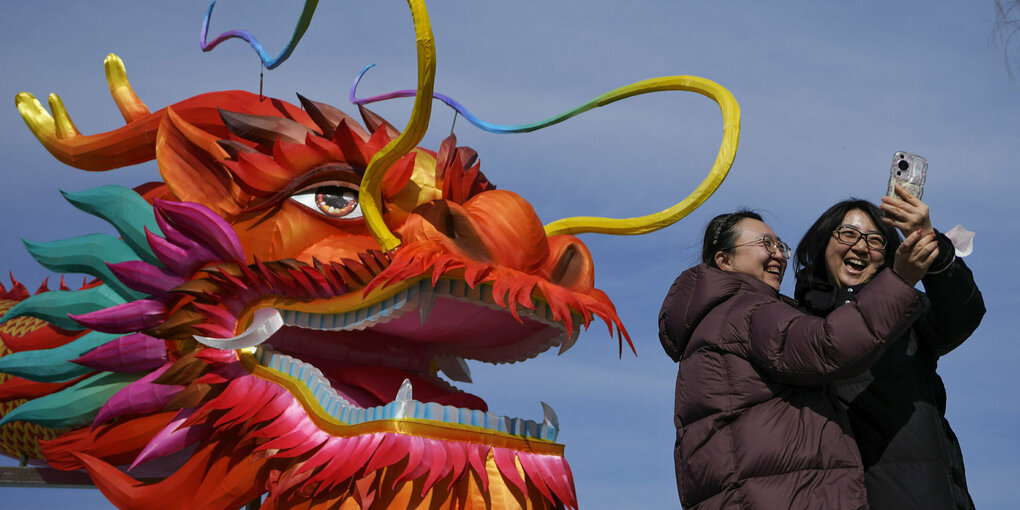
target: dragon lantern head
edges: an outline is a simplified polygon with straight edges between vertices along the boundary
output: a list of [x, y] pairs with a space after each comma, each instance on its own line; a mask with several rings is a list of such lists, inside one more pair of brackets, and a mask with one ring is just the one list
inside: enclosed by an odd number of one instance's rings
[[[359, 196], [367, 165], [399, 132], [364, 108], [365, 128], [336, 108], [302, 98], [303, 108], [237, 91], [202, 95], [134, 119], [122, 131], [149, 144], [164, 181], [132, 189], [109, 187], [67, 195], [73, 204], [112, 223], [123, 236], [29, 244], [30, 251], [50, 269], [91, 273], [100, 279], [84, 290], [40, 294], [12, 306], [6, 317], [39, 317], [68, 332], [57, 372], [39, 376], [40, 361], [22, 362], [39, 352], [31, 349], [0, 359], [6, 372], [52, 384], [85, 378], [78, 384], [21, 406], [3, 418], [72, 429], [41, 446], [48, 464], [65, 469], [86, 468], [111, 500], [124, 506], [156, 504], [229, 453], [219, 484], [234, 479], [251, 487], [231, 486], [234, 507], [266, 490], [277, 503], [303, 495], [321, 503], [351, 497], [367, 508], [368, 501], [457, 502], [506, 498], [537, 507], [576, 506], [572, 480], [556, 438], [558, 423], [551, 408], [536, 422], [492, 413], [483, 399], [457, 389], [438, 374], [459, 382], [471, 381], [465, 358], [491, 363], [524, 361], [554, 346], [566, 351], [595, 316], [627, 336], [608, 297], [594, 287], [592, 258], [583, 243], [569, 234], [548, 235], [531, 206], [515, 193], [495, 189], [481, 172], [476, 153], [448, 137], [437, 152], [417, 148], [398, 159], [381, 180], [381, 218], [401, 243], [397, 250], [383, 251], [364, 220]], [[68, 149], [92, 137], [34, 131], [60, 159], [91, 169], [120, 164], [121, 144], [93, 144], [85, 157]], [[91, 409], [65, 413], [42, 413], [99, 385], [104, 388]], [[165, 481], [141, 485], [112, 466], [125, 464], [162, 471]], [[18, 101], [30, 124], [42, 108], [25, 94]], [[196, 505], [210, 504], [210, 493], [197, 492]], [[107, 66], [122, 65], [112, 56]]]
[[649, 91], [690, 89], [720, 103], [726, 124], [717, 162], [702, 184], [686, 199], [661, 213], [630, 219], [570, 218], [543, 226], [529, 203], [513, 192], [496, 189], [481, 172], [476, 152], [448, 137], [435, 152], [416, 147], [427, 125], [434, 67], [431, 33], [420, 0], [410, 2], [419, 39], [419, 85], [410, 122], [402, 131], [360, 106], [364, 126], [337, 108], [298, 96], [302, 107], [240, 91], [205, 93], [151, 113], [130, 88], [121, 60], [111, 54], [105, 64], [111, 92], [128, 125], [104, 134], [79, 134], [58, 97], [50, 95], [51, 116], [31, 94], [18, 94], [18, 109], [37, 138], [59, 160], [85, 170], [107, 170], [154, 159], [164, 180], [130, 189], [110, 186], [65, 195], [78, 208], [114, 225], [120, 237], [96, 234], [49, 243], [25, 243], [32, 255], [49, 270], [90, 274], [97, 278], [81, 289], [39, 293], [0, 292], [0, 373], [0, 408], [5, 436], [32, 435], [18, 442], [0, 440], [0, 449], [10, 454], [38, 456], [57, 469], [85, 469], [110, 501], [124, 508], [235, 508], [265, 493], [264, 508], [577, 508], [573, 479], [558, 443], [556, 414], [545, 403], [542, 420], [526, 420], [490, 412], [485, 401], [448, 383], [471, 381], [465, 359], [494, 363], [523, 361], [556, 346], [562, 354], [596, 317], [630, 342], [609, 298], [594, 286], [592, 256], [574, 232], [641, 234], [670, 225], [702, 203], [723, 180], [735, 153], [740, 112], [728, 91], [707, 80], [686, 75], [648, 80], [604, 94], [579, 111]]

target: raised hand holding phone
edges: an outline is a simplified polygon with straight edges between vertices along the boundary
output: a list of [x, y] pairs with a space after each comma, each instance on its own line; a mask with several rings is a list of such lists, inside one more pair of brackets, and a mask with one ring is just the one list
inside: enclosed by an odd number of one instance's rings
[[912, 233], [919, 230], [926, 235], [934, 232], [931, 222], [929, 207], [900, 184], [894, 184], [895, 196], [882, 196], [880, 207], [884, 214], [883, 222], [894, 226], [906, 237]]

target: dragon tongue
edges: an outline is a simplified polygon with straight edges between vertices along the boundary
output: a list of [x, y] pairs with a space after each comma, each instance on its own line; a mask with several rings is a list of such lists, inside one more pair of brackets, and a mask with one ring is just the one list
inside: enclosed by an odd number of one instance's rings
[[456, 407], [476, 410], [487, 411], [487, 404], [478, 396], [468, 393], [452, 393], [428, 400], [444, 405], [448, 405]]
[[[357, 388], [364, 397], [354, 399], [358, 405], [365, 407], [384, 404], [397, 399], [406, 380], [413, 389], [413, 398], [421, 402], [433, 402], [476, 410], [487, 411], [488, 406], [481, 398], [472, 394], [459, 391], [451, 387], [433, 381], [429, 378], [390, 367], [372, 366], [348, 366], [341, 369], [324, 371], [334, 385], [340, 388]], [[355, 392], [344, 391], [350, 395]]]

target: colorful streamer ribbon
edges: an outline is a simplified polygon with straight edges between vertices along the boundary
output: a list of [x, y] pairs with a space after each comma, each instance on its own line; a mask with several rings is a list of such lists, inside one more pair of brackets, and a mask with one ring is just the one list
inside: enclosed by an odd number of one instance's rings
[[[694, 76], [673, 76], [648, 79], [609, 91], [573, 109], [539, 122], [517, 125], [498, 125], [480, 119], [451, 97], [432, 91], [435, 72], [435, 48], [424, 4], [419, 0], [408, 0], [414, 20], [418, 47], [419, 84], [416, 90], [407, 89], [363, 99], [356, 98], [356, 89], [362, 77], [372, 65], [365, 67], [356, 78], [350, 92], [350, 102], [360, 105], [401, 97], [415, 97], [415, 103], [411, 119], [403, 133], [377, 154], [369, 164], [362, 182], [365, 221], [373, 235], [384, 249], [392, 250], [401, 243], [384, 224], [378, 207], [381, 176], [389, 166], [421, 140], [430, 116], [430, 102], [421, 100], [425, 96], [441, 100], [478, 128], [493, 133], [526, 133], [557, 124], [594, 108], [606, 105], [635, 95], [670, 90], [697, 92], [715, 101], [720, 106], [724, 124], [723, 139], [715, 162], [703, 182], [682, 201], [662, 211], [639, 217], [618, 219], [594, 217], [579, 217], [557, 220], [545, 226], [547, 235], [593, 232], [616, 235], [639, 235], [655, 231], [670, 225], [687, 215], [712, 195], [727, 175], [734, 159], [739, 138], [739, 107], [730, 92], [713, 81]], [[289, 57], [309, 25], [318, 0], [306, 0], [291, 40], [276, 59], [271, 59], [256, 38], [246, 31], [226, 31], [210, 43], [206, 43], [209, 21], [215, 2], [211, 4], [204, 20], [201, 41], [202, 51], [209, 51], [225, 39], [238, 38], [246, 40], [259, 55], [266, 68], [273, 69]]]
[[267, 69], [273, 69], [285, 61], [292, 53], [307, 29], [317, 6], [319, 0], [306, 0], [302, 11], [291, 38], [280, 54], [276, 58], [271, 58], [264, 48], [252, 34], [243, 30], [233, 30], [222, 33], [211, 42], [207, 43], [208, 26], [215, 4], [215, 0], [211, 3], [204, 18], [200, 40], [200, 47], [205, 52], [210, 51], [223, 41], [234, 38], [239, 38], [247, 41], [256, 52]]
[[[595, 217], [575, 217], [558, 220], [545, 226], [546, 235], [590, 233], [599, 233], [615, 235], [638, 235], [653, 232], [671, 225], [691, 212], [711, 196], [726, 177], [735, 157], [739, 136], [740, 112], [736, 100], [728, 90], [713, 81], [695, 76], [670, 76], [644, 80], [609, 91], [573, 109], [539, 122], [519, 125], [498, 125], [481, 120], [452, 98], [438, 93], [433, 93], [433, 98], [441, 100], [480, 129], [499, 134], [530, 132], [556, 124], [594, 108], [607, 105], [625, 98], [648, 93], [672, 90], [697, 92], [715, 101], [720, 107], [724, 123], [723, 138], [715, 161], [707, 176], [693, 192], [680, 202], [662, 211], [639, 217], [618, 219]], [[356, 98], [356, 88], [362, 76], [373, 65], [369, 65], [361, 71], [355, 80], [350, 93], [350, 100], [355, 104], [361, 105], [401, 97], [415, 97], [416, 90], [402, 90], [362, 99]]]
[[[479, 118], [466, 109], [463, 105], [451, 97], [438, 93], [433, 93], [433, 98], [441, 101], [449, 106], [474, 125], [479, 128], [486, 131], [499, 134], [524, 133], [533, 131], [556, 124], [597, 106], [589, 103], [541, 122], [519, 125], [501, 125], [490, 123]], [[349, 97], [352, 104], [363, 105], [398, 98], [415, 97], [417, 91], [409, 89], [401, 90], [366, 98], [356, 98], [356, 90], [364, 74], [376, 64], [370, 64], [361, 71], [356, 78], [350, 90]]]

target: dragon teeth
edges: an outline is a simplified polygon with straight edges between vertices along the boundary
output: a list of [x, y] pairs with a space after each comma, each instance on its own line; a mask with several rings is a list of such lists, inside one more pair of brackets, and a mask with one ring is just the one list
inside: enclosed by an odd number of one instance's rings
[[[346, 330], [363, 330], [399, 317], [409, 310], [418, 308], [420, 321], [424, 324], [430, 315], [436, 298], [445, 297], [487, 306], [495, 310], [506, 310], [495, 304], [491, 286], [481, 284], [472, 289], [463, 281], [440, 279], [433, 288], [429, 280], [423, 279], [416, 284], [370, 307], [340, 314], [320, 314], [287, 310], [281, 310], [284, 325], [310, 329], [339, 331]], [[536, 302], [534, 310], [520, 308], [519, 312], [522, 317], [558, 324], [549, 306], [541, 302]]]
[[469, 367], [464, 359], [458, 356], [437, 356], [434, 360], [439, 369], [450, 379], [457, 382], [469, 383], [473, 382], [471, 376]]
[[395, 401], [408, 401], [412, 400], [412, 386], [409, 380], [405, 378], [402, 383], [400, 387], [396, 396]]
[[562, 355], [575, 345], [580, 333], [580, 326], [575, 324], [573, 330], [568, 334], [564, 334], [564, 337], [560, 341], [560, 347], [557, 355]]
[[425, 282], [421, 282], [409, 288], [366, 308], [339, 314], [320, 314], [288, 310], [281, 310], [284, 325], [309, 329], [337, 331], [352, 330], [363, 330], [379, 324], [383, 324], [401, 316], [407, 311], [417, 306], [419, 301], [419, 294]]
[[280, 312], [274, 309], [259, 309], [254, 313], [252, 324], [242, 333], [236, 337], [223, 339], [194, 335], [195, 340], [211, 348], [231, 350], [254, 347], [262, 343], [278, 331], [284, 324], [284, 320], [281, 316]]
[[557, 429], [559, 428], [558, 416], [550, 405], [544, 402], [540, 402], [543, 409], [543, 425], [549, 425]]
[[261, 365], [299, 380], [309, 388], [322, 411], [336, 419], [349, 425], [378, 420], [412, 418], [479, 427], [524, 437], [555, 441], [558, 434], [558, 420], [553, 409], [543, 402], [543, 423], [465, 408], [461, 408], [432, 402], [426, 404], [412, 399], [413, 389], [410, 381], [405, 379], [394, 401], [382, 406], [361, 409], [337, 394], [319, 369], [294, 357], [274, 352], [266, 346], [256, 348], [255, 357]]
[[419, 319], [421, 324], [424, 325], [431, 314], [435, 301], [435, 294], [429, 289], [422, 289], [422, 292], [418, 295], [419, 309]]

